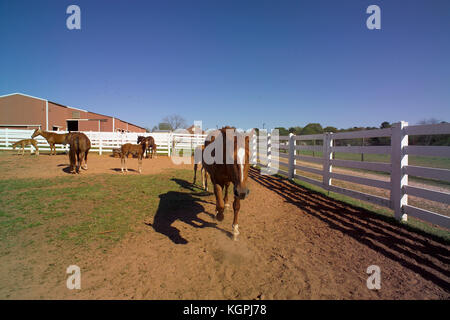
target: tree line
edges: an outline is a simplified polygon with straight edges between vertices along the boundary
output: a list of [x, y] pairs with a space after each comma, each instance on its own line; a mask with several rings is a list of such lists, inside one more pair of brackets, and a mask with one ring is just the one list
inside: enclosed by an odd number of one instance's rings
[[[305, 135], [320, 134], [329, 132], [333, 133], [344, 132], [390, 128], [394, 124], [385, 121], [380, 124], [380, 127], [354, 127], [342, 129], [338, 129], [332, 126], [322, 127], [321, 123], [310, 123], [303, 127], [298, 126], [286, 128], [284, 127], [277, 127], [280, 136], [286, 136], [292, 133], [296, 135]], [[412, 145], [441, 146], [450, 146], [450, 134], [444, 134], [442, 135], [431, 135], [409, 136], [409, 144]], [[336, 140], [336, 145], [363, 145], [367, 146], [390, 145], [390, 137], [377, 137], [375, 138], [342, 139]], [[434, 119], [420, 121], [418, 124], [422, 125], [427, 124], [447, 123], [447, 122]], [[318, 139], [315, 144], [320, 145], [322, 142]]]

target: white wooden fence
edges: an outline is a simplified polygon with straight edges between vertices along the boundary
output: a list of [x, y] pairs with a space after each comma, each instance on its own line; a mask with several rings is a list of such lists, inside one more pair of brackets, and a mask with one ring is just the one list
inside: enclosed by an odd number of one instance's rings
[[[257, 154], [256, 142], [256, 135], [253, 140], [252, 161], [266, 168], [277, 167], [278, 173], [286, 176], [291, 179], [295, 178], [337, 193], [392, 209], [397, 220], [406, 220], [408, 215], [424, 220], [443, 227], [450, 228], [450, 217], [445, 215], [415, 207], [408, 204], [408, 195], [443, 203], [450, 209], [450, 193], [416, 187], [408, 184], [408, 175], [450, 182], [450, 170], [446, 169], [412, 166], [408, 164], [408, 155], [432, 156], [450, 158], [450, 146], [408, 146], [408, 135], [423, 135], [450, 134], [450, 124], [420, 125], [410, 126], [405, 122], [396, 123], [392, 128], [383, 129], [298, 136], [294, 135], [275, 137], [269, 133], [266, 138], [259, 137], [258, 146], [267, 144], [267, 155]], [[338, 160], [333, 158], [333, 152], [375, 154], [385, 154], [390, 155], [390, 162], [367, 162], [348, 160]], [[386, 181], [333, 172], [333, 166], [379, 171], [390, 174], [390, 181]], [[382, 146], [336, 146], [335, 140], [342, 139], [374, 138], [377, 137], [389, 137], [392, 145]], [[361, 192], [340, 187], [333, 184], [333, 179], [389, 190], [391, 198], [385, 198]], [[315, 157], [298, 154], [297, 150], [304, 150], [322, 152], [322, 157]], [[322, 170], [315, 168], [297, 164], [297, 160], [308, 163], [322, 164]], [[297, 170], [322, 176], [322, 180], [313, 179], [300, 174]], [[301, 141], [322, 140], [322, 145], [303, 145]]]
[[[408, 162], [408, 155], [434, 156], [450, 158], [450, 146], [408, 146], [408, 135], [423, 135], [450, 134], [450, 124], [444, 124], [409, 126], [404, 122], [399, 122], [391, 128], [372, 130], [299, 136], [294, 135], [275, 137], [269, 134], [264, 138], [253, 136], [251, 162], [267, 168], [280, 167], [276, 173], [285, 175], [291, 179], [295, 178], [331, 191], [392, 209], [397, 220], [406, 220], [409, 215], [450, 229], [450, 217], [412, 206], [408, 204], [408, 195], [414, 196], [450, 205], [450, 194], [445, 192], [416, 187], [408, 184], [408, 175], [450, 182], [450, 170], [426, 167], [410, 166]], [[180, 133], [124, 133], [102, 132], [83, 132], [90, 138], [92, 146], [91, 150], [98, 153], [109, 152], [125, 143], [136, 143], [138, 135], [153, 136], [157, 145], [158, 154], [171, 155], [173, 151], [192, 150], [197, 146], [203, 144], [206, 136]], [[14, 142], [31, 137], [33, 130], [0, 129], [0, 150], [11, 150]], [[368, 162], [333, 159], [333, 152], [375, 154], [386, 154], [390, 156], [390, 162]], [[390, 190], [390, 198], [385, 198], [333, 185], [333, 179], [341, 180], [363, 185]], [[390, 174], [390, 181], [386, 181], [333, 172], [333, 166], [378, 171]], [[391, 146], [337, 146], [335, 141], [343, 139], [374, 138], [388, 136], [391, 140]], [[322, 152], [322, 157], [315, 157], [297, 154], [299, 150], [305, 150]], [[47, 141], [40, 136], [36, 138], [40, 150], [50, 150]], [[321, 181], [304, 176], [296, 170], [323, 176]], [[314, 168], [299, 164], [301, 162], [321, 164], [323, 169]], [[322, 145], [306, 145], [301, 142], [322, 139]], [[257, 147], [257, 142], [261, 147], [261, 141], [267, 148], [267, 155], [262, 155]], [[68, 150], [68, 146], [57, 145], [57, 150]], [[279, 161], [283, 157], [287, 162]], [[32, 146], [26, 148], [32, 151]]]
[[[83, 132], [88, 136], [91, 141], [91, 152], [97, 152], [101, 154], [104, 152], [112, 152], [113, 148], [117, 148], [126, 143], [137, 143], [137, 139], [138, 135], [154, 137], [158, 154], [165, 154], [170, 156], [173, 150], [188, 149], [193, 149], [204, 142], [206, 135], [197, 135], [178, 133], [163, 132], [147, 133], [131, 133], [109, 132]], [[0, 129], [0, 150], [11, 150], [13, 143], [23, 139], [29, 139], [35, 130]], [[39, 136], [34, 139], [38, 142], [38, 149], [44, 151], [49, 151], [50, 147], [45, 138]], [[69, 146], [57, 144], [56, 151], [68, 151]], [[26, 151], [34, 151], [33, 146], [27, 146]], [[58, 133], [67, 133], [63, 131], [58, 131]]]

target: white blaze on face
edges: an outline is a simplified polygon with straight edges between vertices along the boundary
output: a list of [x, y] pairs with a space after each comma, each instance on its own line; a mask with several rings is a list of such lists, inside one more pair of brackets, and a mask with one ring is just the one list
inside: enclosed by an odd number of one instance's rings
[[238, 163], [240, 167], [241, 173], [241, 182], [243, 182], [244, 176], [244, 167], [245, 149], [240, 147], [237, 153]]

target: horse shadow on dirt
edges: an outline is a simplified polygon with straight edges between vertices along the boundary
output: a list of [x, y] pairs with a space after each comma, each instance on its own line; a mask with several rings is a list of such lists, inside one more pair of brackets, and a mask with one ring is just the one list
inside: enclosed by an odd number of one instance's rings
[[[121, 172], [123, 170], [120, 168], [112, 168], [109, 170], [117, 172]], [[128, 168], [128, 171], [131, 172], [137, 172], [139, 171], [131, 168]]]
[[450, 271], [449, 267], [450, 261], [450, 250], [446, 241], [415, 228], [399, 224], [394, 218], [382, 216], [369, 211], [328, 197], [320, 193], [305, 188], [285, 178], [274, 176], [260, 175], [257, 169], [251, 168], [249, 172], [249, 177], [256, 182], [281, 196], [287, 202], [295, 205], [303, 212], [324, 222], [332, 229], [337, 230], [392, 260], [397, 262], [447, 291], [450, 291]]
[[[172, 225], [175, 221], [180, 221], [190, 226], [198, 229], [209, 228], [214, 228], [226, 234], [231, 238], [231, 233], [218, 227], [217, 223], [206, 221], [198, 216], [201, 212], [213, 219], [215, 216], [207, 212], [202, 204], [212, 204], [212, 202], [202, 199], [202, 197], [211, 195], [207, 192], [186, 192], [170, 191], [159, 196], [160, 200], [158, 208], [154, 218], [153, 223], [146, 223], [146, 225], [153, 227], [154, 230], [166, 236], [176, 244], [187, 244], [188, 240], [183, 237], [178, 229]], [[195, 191], [195, 187], [190, 183], [184, 180], [178, 179], [171, 179], [182, 187], [190, 191]]]
[[70, 164], [61, 164], [57, 165], [59, 167], [63, 167], [62, 170], [64, 173], [71, 174], [70, 168]]

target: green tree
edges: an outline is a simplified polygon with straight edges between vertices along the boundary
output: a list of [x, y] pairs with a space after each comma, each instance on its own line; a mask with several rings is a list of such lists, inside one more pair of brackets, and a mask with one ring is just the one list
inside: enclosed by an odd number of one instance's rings
[[310, 123], [304, 127], [301, 132], [301, 135], [320, 134], [323, 133], [323, 129], [320, 123]]
[[328, 126], [324, 128], [323, 131], [326, 132], [334, 132], [332, 133], [338, 132], [338, 129], [332, 126]]
[[277, 127], [274, 129], [278, 129], [279, 133], [279, 136], [287, 136], [289, 135], [289, 131], [286, 128], [282, 127]]
[[389, 122], [385, 121], [381, 123], [380, 128], [382, 129], [386, 128], [390, 128], [391, 126], [391, 124]]
[[294, 133], [296, 135], [300, 135], [302, 130], [302, 127], [297, 126], [295, 127], [291, 127], [288, 129], [289, 133]]

